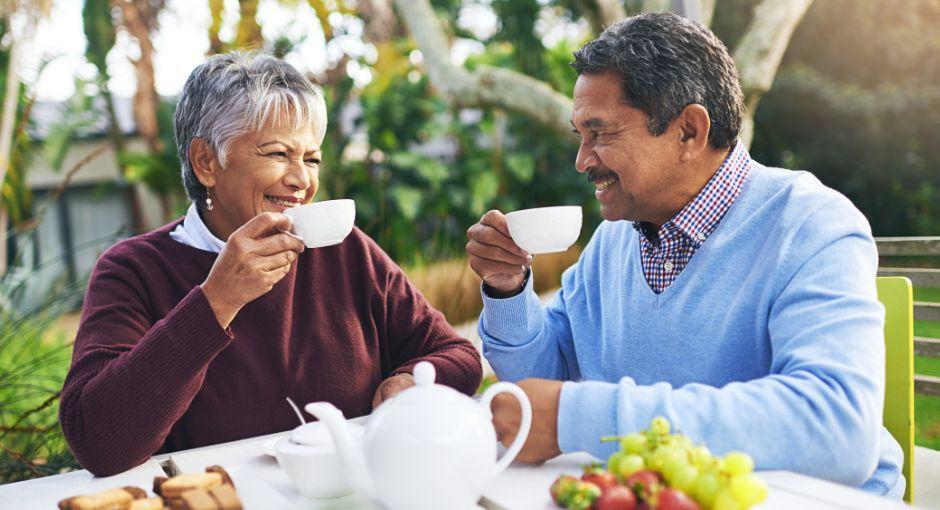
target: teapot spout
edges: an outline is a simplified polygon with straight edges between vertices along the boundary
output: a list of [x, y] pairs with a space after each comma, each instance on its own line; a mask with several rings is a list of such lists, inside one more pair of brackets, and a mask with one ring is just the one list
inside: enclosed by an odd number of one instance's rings
[[341, 410], [327, 402], [314, 402], [306, 405], [304, 409], [309, 413], [325, 424], [333, 440], [339, 456], [342, 460], [347, 478], [352, 486], [359, 492], [365, 496], [374, 499], [375, 495], [372, 482], [368, 471], [362, 444], [354, 437], [346, 420]]

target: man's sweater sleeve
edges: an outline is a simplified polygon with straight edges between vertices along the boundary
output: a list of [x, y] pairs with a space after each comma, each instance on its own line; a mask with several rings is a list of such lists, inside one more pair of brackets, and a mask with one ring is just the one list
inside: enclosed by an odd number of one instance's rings
[[582, 377], [574, 347], [573, 336], [567, 305], [568, 300], [583, 290], [584, 265], [597, 257], [604, 230], [604, 224], [596, 231], [576, 262], [563, 273], [560, 288], [547, 304], [543, 306], [533, 288], [534, 272], [531, 272], [521, 293], [508, 298], [495, 298], [488, 296], [484, 288], [480, 288], [484, 306], [478, 322], [478, 331], [483, 343], [483, 353], [500, 379], [513, 382], [526, 378], [535, 377], [559, 380], [576, 380]]
[[163, 318], [154, 320], [148, 310], [145, 287], [140, 274], [132, 269], [131, 254], [115, 255], [123, 250], [120, 244], [101, 257], [90, 280], [82, 317], [73, 352], [73, 361], [62, 391], [59, 415], [64, 434], [78, 461], [96, 476], [108, 476], [127, 470], [145, 461], [161, 447], [172, 427], [185, 412], [201, 387], [208, 365], [232, 340], [230, 332], [222, 329], [200, 287], [196, 287]]
[[653, 417], [664, 416], [679, 430], [720, 454], [739, 449], [753, 455], [757, 468], [792, 470], [858, 487], [870, 477], [878, 464], [884, 384], [883, 307], [878, 303], [875, 285], [877, 252], [866, 222], [843, 198], [825, 207], [800, 227], [784, 257], [794, 270], [779, 272], [769, 284], [781, 289], [768, 313], [773, 355], [770, 375], [755, 380], [731, 383], [720, 388], [694, 383], [675, 389], [665, 382], [646, 386], [597, 382], [565, 383], [561, 394], [558, 426], [561, 451], [585, 450], [603, 458], [613, 450], [597, 440], [603, 435], [634, 432], [648, 427]]

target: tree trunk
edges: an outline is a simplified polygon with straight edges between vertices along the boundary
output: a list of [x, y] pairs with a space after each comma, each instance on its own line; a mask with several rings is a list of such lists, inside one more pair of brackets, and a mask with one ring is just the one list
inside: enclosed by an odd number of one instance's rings
[[209, 54], [218, 54], [225, 52], [225, 46], [221, 40], [219, 34], [221, 27], [224, 10], [224, 0], [209, 0], [210, 15], [211, 19], [208, 31], [209, 39], [210, 43]]
[[256, 16], [259, 0], [239, 0], [240, 12], [240, 18], [237, 27], [235, 46], [239, 49], [258, 49], [262, 47], [263, 43], [263, 38], [260, 27], [257, 22]]
[[360, 15], [365, 21], [364, 35], [366, 40], [376, 45], [391, 40], [394, 36], [398, 35], [399, 27], [390, 0], [359, 0], [358, 4], [358, 11]]
[[739, 137], [745, 145], [749, 146], [753, 138], [754, 122], [753, 116], [762, 95], [770, 89], [779, 66], [794, 30], [812, 3], [812, 0], [765, 0], [755, 8], [754, 17], [734, 53], [735, 62], [739, 72], [747, 110]]
[[443, 98], [455, 107], [499, 107], [522, 114], [566, 136], [570, 136], [571, 99], [553, 89], [547, 84], [521, 73], [507, 69], [482, 66], [473, 71], [452, 64], [450, 58], [450, 46], [441, 27], [441, 23], [427, 0], [395, 0], [395, 6], [424, 56], [424, 61], [432, 83]]
[[591, 26], [594, 34], [598, 35], [607, 27], [620, 20], [626, 18], [626, 13], [620, 1], [616, 0], [576, 0], [576, 3], [583, 16], [587, 19]]
[[137, 130], [145, 141], [151, 154], [160, 154], [163, 150], [163, 144], [160, 138], [157, 114], [159, 106], [159, 97], [155, 89], [155, 75], [153, 61], [154, 48], [150, 34], [157, 28], [157, 18], [161, 4], [154, 9], [147, 0], [134, 0], [130, 2], [122, 0], [113, 0], [113, 4], [121, 8], [123, 25], [130, 35], [137, 40], [140, 50], [140, 57], [132, 62], [135, 68], [136, 83], [133, 110]]
[[[19, 49], [18, 42], [15, 38], [11, 38], [9, 53], [8, 67], [6, 71], [6, 88], [4, 95], [2, 117], [0, 117], [0, 188], [5, 180], [10, 160], [15, 125], [20, 83], [17, 71]], [[8, 231], [7, 227], [8, 217], [5, 204], [0, 203], [0, 275], [5, 274], [7, 269], [7, 243]]]

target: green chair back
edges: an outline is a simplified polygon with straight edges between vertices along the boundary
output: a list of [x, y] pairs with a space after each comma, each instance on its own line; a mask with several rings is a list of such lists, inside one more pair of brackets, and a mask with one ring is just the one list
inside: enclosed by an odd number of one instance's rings
[[878, 298], [885, 308], [886, 380], [883, 421], [886, 428], [901, 445], [904, 455], [902, 470], [907, 482], [904, 499], [908, 503], [913, 503], [913, 462], [914, 432], [913, 301], [911, 281], [905, 277], [877, 277]]

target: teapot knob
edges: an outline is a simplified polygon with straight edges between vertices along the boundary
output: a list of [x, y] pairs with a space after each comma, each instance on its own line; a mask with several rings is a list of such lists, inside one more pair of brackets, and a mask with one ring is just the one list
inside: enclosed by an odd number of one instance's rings
[[416, 385], [423, 386], [430, 385], [434, 383], [436, 375], [434, 365], [427, 361], [421, 361], [414, 367], [413, 376]]

